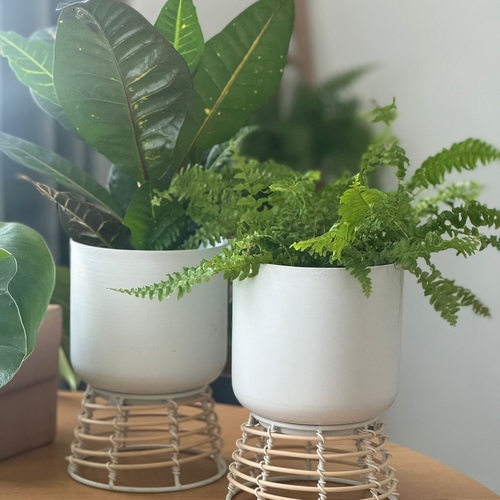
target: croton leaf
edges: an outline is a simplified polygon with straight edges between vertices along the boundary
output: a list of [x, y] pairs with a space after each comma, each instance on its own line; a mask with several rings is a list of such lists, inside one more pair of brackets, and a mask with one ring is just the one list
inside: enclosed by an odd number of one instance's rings
[[165, 36], [179, 53], [183, 56], [191, 71], [194, 73], [204, 52], [204, 40], [202, 30], [198, 20], [196, 9], [192, 0], [168, 0], [162, 9], [155, 23], [155, 27]]
[[175, 200], [171, 201], [163, 200], [159, 206], [152, 206], [152, 196], [154, 192], [148, 183], [144, 183], [134, 196], [124, 219], [125, 224], [130, 228], [132, 235], [132, 245], [134, 249], [151, 250], [161, 250], [178, 248], [179, 243], [185, 240], [188, 223], [184, 208]]
[[176, 154], [176, 163], [183, 164], [191, 158], [193, 152], [203, 151], [230, 138], [245, 124], [249, 117], [275, 93], [280, 83], [293, 27], [294, 13], [294, 0], [261, 0], [252, 5], [236, 18], [217, 35], [206, 43], [205, 50], [194, 78], [194, 95], [179, 140], [179, 144]]
[[121, 1], [90, 0], [67, 6], [61, 11], [55, 44], [54, 83], [59, 100], [65, 112], [86, 142], [96, 149], [127, 174], [141, 182], [162, 177], [168, 170], [179, 131], [185, 118], [186, 110], [192, 91], [191, 74], [183, 58], [162, 35], [136, 11]]
[[33, 351], [38, 330], [44, 318], [54, 284], [55, 269], [51, 255], [42, 237], [34, 230], [21, 224], [13, 223], [0, 223], [0, 387], [6, 384], [15, 374], [24, 360]]
[[39, 183], [35, 183], [36, 187], [42, 194], [58, 204], [61, 222], [64, 229], [72, 239], [78, 242], [94, 246], [121, 249], [130, 248], [130, 231], [121, 221], [111, 214], [100, 209], [94, 205], [80, 200], [71, 193], [67, 192], [60, 192], [46, 185]]
[[16, 162], [51, 179], [83, 197], [92, 202], [104, 206], [118, 217], [120, 210], [109, 193], [96, 181], [82, 170], [75, 167], [64, 158], [50, 151], [24, 140], [11, 135], [0, 132], [0, 150]]
[[6, 32], [0, 31], [0, 54], [8, 59], [9, 64], [19, 80], [36, 93], [53, 103], [58, 103], [58, 99], [54, 89], [52, 70], [53, 60], [53, 44], [36, 38], [32, 39], [27, 39], [13, 32]]

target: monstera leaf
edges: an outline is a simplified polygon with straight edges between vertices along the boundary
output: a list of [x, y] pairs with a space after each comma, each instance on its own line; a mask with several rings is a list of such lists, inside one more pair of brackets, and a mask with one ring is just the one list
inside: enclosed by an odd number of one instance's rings
[[172, 46], [165, 37], [136, 11], [120, 1], [91, 0], [74, 3], [62, 9], [58, 25], [54, 61], [54, 83], [58, 98], [68, 118], [72, 121], [81, 137], [125, 173], [140, 182], [163, 177], [168, 171], [179, 131], [183, 123], [192, 91], [191, 73], [183, 58]]
[[9, 382], [26, 358], [33, 350], [37, 333], [44, 318], [54, 285], [55, 273], [54, 264], [50, 253], [42, 237], [35, 231], [23, 225], [14, 223], [0, 223], [0, 387]]

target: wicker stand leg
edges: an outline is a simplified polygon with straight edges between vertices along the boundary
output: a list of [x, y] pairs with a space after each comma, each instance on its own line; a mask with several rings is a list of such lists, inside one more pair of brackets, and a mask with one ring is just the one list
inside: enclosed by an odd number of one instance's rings
[[227, 468], [220, 455], [222, 444], [219, 427], [212, 397], [207, 388], [175, 396], [140, 396], [117, 394], [97, 390], [90, 387], [84, 397], [69, 461], [68, 472], [73, 479], [87, 485], [104, 489], [134, 492], [151, 492], [174, 491], [192, 488], [211, 483], [224, 475]]
[[259, 423], [259, 419], [252, 415], [247, 424], [242, 425], [242, 437], [237, 442], [237, 449], [233, 454], [233, 462], [229, 467], [227, 500], [241, 492], [243, 498], [269, 499], [273, 500], [312, 499], [326, 500], [333, 499], [380, 500], [387, 499], [394, 500], [399, 496], [396, 492], [397, 482], [394, 469], [388, 465], [391, 457], [386, 448], [388, 438], [383, 434], [384, 425], [379, 421], [359, 427], [338, 429], [304, 426], [287, 427], [278, 423]]

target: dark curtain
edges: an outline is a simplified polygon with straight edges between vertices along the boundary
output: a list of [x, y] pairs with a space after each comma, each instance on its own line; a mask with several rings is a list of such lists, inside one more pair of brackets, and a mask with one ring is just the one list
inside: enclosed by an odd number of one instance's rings
[[[0, 130], [27, 140], [54, 151], [82, 168], [91, 169], [94, 156], [80, 141], [67, 132], [49, 116], [39, 109], [32, 100], [29, 91], [19, 83], [9, 67], [6, 58], [0, 58]], [[41, 196], [31, 184], [19, 178], [19, 174], [25, 174], [32, 178], [47, 183], [47, 179], [37, 176], [0, 153], [0, 220], [22, 222], [38, 230], [45, 238], [58, 264], [68, 264], [68, 239], [60, 227], [56, 208], [52, 203]], [[24, 36], [30, 36], [34, 31], [56, 25], [57, 17], [56, 8], [60, 0], [0, 0], [0, 30], [14, 31]]]

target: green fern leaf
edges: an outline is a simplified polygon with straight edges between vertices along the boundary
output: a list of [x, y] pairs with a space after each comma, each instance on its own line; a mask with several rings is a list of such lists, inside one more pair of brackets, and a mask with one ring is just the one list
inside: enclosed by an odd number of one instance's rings
[[393, 98], [392, 102], [388, 105], [384, 106], [378, 106], [370, 113], [371, 117], [371, 120], [373, 123], [382, 122], [390, 126], [396, 120], [397, 116], [397, 108], [395, 99]]
[[422, 285], [425, 295], [430, 297], [430, 303], [441, 316], [444, 319], [453, 326], [457, 323], [459, 310], [463, 307], [471, 307], [474, 313], [481, 316], [489, 317], [490, 313], [488, 308], [469, 290], [457, 285], [454, 281], [444, 278], [439, 270], [432, 263], [428, 262], [430, 271], [423, 271], [420, 267], [416, 266], [410, 271], [417, 277], [417, 281]]
[[415, 172], [408, 185], [409, 190], [413, 190], [417, 188], [426, 188], [430, 186], [435, 186], [443, 182], [446, 174], [454, 170], [458, 172], [465, 170], [472, 170], [476, 168], [478, 164], [485, 165], [494, 161], [500, 159], [500, 151], [493, 146], [483, 141], [476, 139], [469, 139], [454, 144], [448, 149], [444, 149], [439, 153], [426, 159], [422, 164]]

